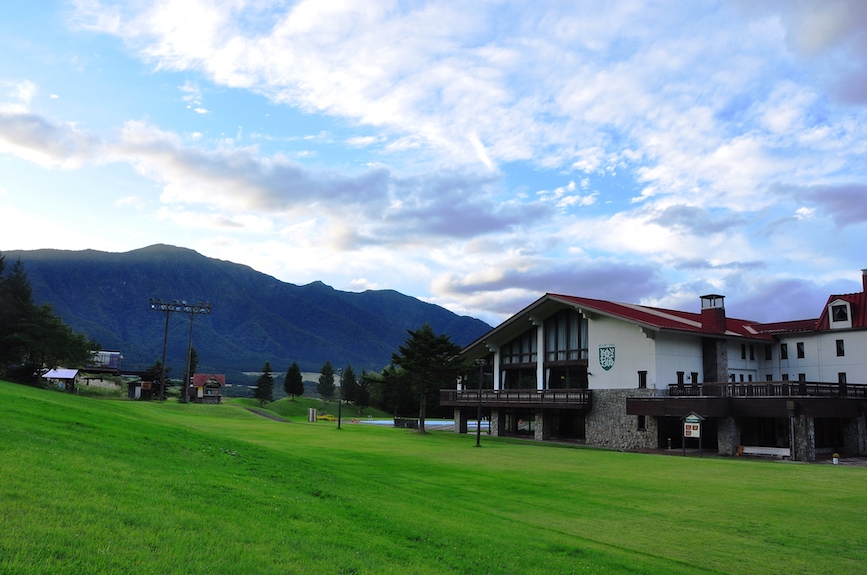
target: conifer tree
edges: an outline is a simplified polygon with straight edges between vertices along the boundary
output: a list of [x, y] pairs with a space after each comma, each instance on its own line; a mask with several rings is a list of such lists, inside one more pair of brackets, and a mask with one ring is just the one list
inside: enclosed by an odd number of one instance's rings
[[273, 402], [273, 377], [270, 362], [266, 362], [262, 368], [262, 372], [257, 381], [257, 386], [254, 392], [254, 398], [258, 399], [261, 407], [266, 402]]
[[398, 353], [392, 355], [392, 363], [404, 369], [406, 379], [419, 398], [419, 433], [425, 433], [425, 421], [427, 397], [437, 390], [453, 386], [456, 379], [465, 369], [458, 355], [462, 349], [451, 341], [446, 334], [436, 335], [430, 325], [426, 323], [416, 331], [407, 330], [409, 335], [404, 345], [399, 346]]
[[335, 393], [334, 374], [335, 374], [334, 369], [330, 361], [326, 361], [321, 370], [319, 380], [317, 386], [317, 392], [326, 402], [332, 399]]
[[284, 390], [293, 400], [297, 396], [302, 396], [304, 392], [304, 387], [303, 378], [299, 367], [297, 363], [293, 362], [287, 371], [284, 381]]

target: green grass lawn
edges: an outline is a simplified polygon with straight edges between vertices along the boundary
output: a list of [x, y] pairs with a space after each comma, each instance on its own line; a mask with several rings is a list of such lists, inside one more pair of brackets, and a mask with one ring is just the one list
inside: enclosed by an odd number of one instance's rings
[[867, 468], [725, 459], [668, 457], [553, 446], [483, 437], [483, 448], [474, 448], [475, 436], [438, 432], [422, 436], [412, 431], [357, 424], [278, 422], [250, 413], [238, 401], [217, 405], [115, 401], [79, 397], [0, 382], [0, 573], [355, 573], [359, 574], [750, 573], [864, 573], [867, 562]]

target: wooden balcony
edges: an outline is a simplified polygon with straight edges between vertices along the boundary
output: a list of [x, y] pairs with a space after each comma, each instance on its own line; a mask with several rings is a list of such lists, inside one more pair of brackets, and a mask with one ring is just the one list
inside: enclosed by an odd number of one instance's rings
[[861, 384], [848, 384], [826, 383], [794, 381], [777, 381], [771, 382], [706, 383], [702, 384], [685, 385], [669, 384], [669, 397], [727, 397], [736, 398], [759, 397], [810, 397], [833, 398], [867, 398], [867, 385]]
[[481, 400], [482, 407], [489, 408], [502, 408], [506, 407], [527, 408], [579, 409], [589, 410], [591, 406], [591, 390], [582, 389], [535, 390], [522, 389], [520, 390], [482, 390], [480, 395], [478, 390], [440, 390], [440, 405], [447, 406], [464, 407], [477, 406]]

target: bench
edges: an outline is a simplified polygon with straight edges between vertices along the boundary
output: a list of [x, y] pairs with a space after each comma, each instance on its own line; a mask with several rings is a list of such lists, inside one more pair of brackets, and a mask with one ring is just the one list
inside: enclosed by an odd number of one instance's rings
[[741, 453], [745, 455], [772, 456], [782, 458], [791, 458], [791, 452], [790, 448], [756, 446], [743, 446]]

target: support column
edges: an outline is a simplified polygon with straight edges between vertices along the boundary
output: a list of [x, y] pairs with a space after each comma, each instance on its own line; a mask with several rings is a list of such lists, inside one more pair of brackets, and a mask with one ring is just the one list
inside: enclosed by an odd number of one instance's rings
[[730, 416], [718, 418], [718, 454], [731, 456], [735, 455], [741, 442], [740, 437], [740, 430], [736, 418]]
[[537, 390], [545, 390], [544, 353], [544, 323], [542, 320], [533, 323], [536, 325], [537, 344], [536, 363], [536, 386]]
[[860, 456], [867, 455], [867, 424], [864, 413], [857, 417], [846, 420], [844, 432], [844, 451], [847, 456]]
[[461, 408], [454, 408], [454, 419], [455, 423], [454, 428], [455, 433], [461, 433], [466, 434], [468, 430], [467, 429], [467, 420], [466, 416]]
[[814, 418], [799, 415], [791, 419], [793, 423], [793, 434], [794, 442], [792, 448], [794, 459], [798, 461], [815, 461], [815, 435]]
[[547, 413], [543, 410], [539, 410], [535, 412], [535, 419], [534, 440], [541, 441], [549, 440], [551, 437], [551, 424], [552, 414]]
[[505, 417], [504, 412], [500, 410], [492, 409], [491, 413], [490, 430], [491, 435], [501, 437], [505, 435]]

